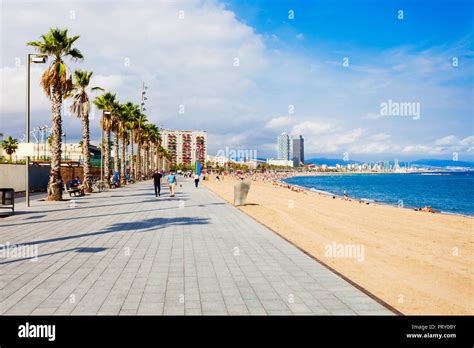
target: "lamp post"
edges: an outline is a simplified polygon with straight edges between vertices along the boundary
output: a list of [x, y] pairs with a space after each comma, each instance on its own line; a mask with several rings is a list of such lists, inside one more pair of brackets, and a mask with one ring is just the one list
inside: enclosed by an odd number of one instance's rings
[[[145, 106], [145, 102], [147, 99], [146, 95], [146, 91], [148, 88], [145, 84], [145, 82], [143, 82], [142, 85], [141, 98], [140, 109], [140, 113], [141, 113], [146, 110]], [[135, 175], [139, 174], [138, 173], [138, 170], [140, 169], [140, 174], [141, 174], [141, 170], [143, 167], [143, 162], [142, 164], [142, 168], [139, 168], [138, 167], [138, 161], [136, 161], [137, 165], [137, 167], [135, 171]], [[137, 146], [137, 157], [142, 155], [139, 152], [140, 150], [139, 146]], [[140, 176], [137, 180], [141, 180], [141, 175]]]
[[[30, 66], [31, 62], [39, 64], [42, 63], [46, 63], [47, 55], [37, 54], [27, 54], [26, 71], [27, 90], [26, 93], [26, 115], [25, 140], [26, 144], [30, 142]], [[30, 205], [29, 188], [29, 156], [26, 156], [25, 163], [26, 167], [25, 174], [25, 202], [27, 207], [31, 206]]]

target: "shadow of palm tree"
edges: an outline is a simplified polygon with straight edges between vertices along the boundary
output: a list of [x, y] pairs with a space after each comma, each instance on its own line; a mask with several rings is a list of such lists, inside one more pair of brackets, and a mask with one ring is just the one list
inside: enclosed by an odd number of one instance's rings
[[170, 226], [196, 225], [209, 224], [209, 218], [189, 217], [175, 217], [169, 218], [157, 217], [149, 219], [137, 221], [116, 223], [108, 226], [104, 229], [96, 232], [84, 233], [75, 235], [65, 236], [28, 242], [20, 243], [9, 246], [3, 245], [0, 249], [1, 250], [8, 248], [16, 247], [20, 246], [41, 244], [67, 240], [101, 235], [116, 232], [122, 232], [153, 231]]
[[[0, 227], [7, 227], [23, 225], [41, 224], [51, 222], [68, 221], [85, 219], [102, 218], [109, 216], [116, 216], [123, 215], [127, 214], [127, 215], [146, 212], [154, 212], [162, 210], [171, 210], [179, 208], [174, 206], [172, 207], [156, 208], [144, 210], [135, 211], [131, 211], [116, 213], [105, 214], [91, 215], [71, 217], [62, 218], [58, 218], [51, 220], [31, 221], [23, 222], [8, 224], [2, 224]], [[226, 203], [217, 202], [215, 203], [210, 203], [194, 205], [185, 205], [185, 208], [196, 207], [205, 207], [211, 205], [225, 205]], [[168, 199], [160, 198], [156, 200], [149, 200], [149, 202], [154, 202], [162, 200], [174, 200], [171, 198]], [[30, 220], [28, 217], [22, 220]], [[59, 209], [54, 211], [60, 211]]]

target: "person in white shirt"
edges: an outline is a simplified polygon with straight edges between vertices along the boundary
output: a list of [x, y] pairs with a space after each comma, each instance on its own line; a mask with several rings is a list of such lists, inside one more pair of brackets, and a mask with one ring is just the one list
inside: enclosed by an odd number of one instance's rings
[[194, 177], [195, 187], [198, 188], [199, 180], [199, 176], [197, 173]]

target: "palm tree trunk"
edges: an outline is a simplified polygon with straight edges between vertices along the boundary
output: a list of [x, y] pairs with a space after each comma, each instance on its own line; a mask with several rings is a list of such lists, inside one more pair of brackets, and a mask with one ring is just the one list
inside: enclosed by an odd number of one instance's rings
[[142, 142], [138, 141], [137, 146], [137, 152], [136, 157], [137, 157], [136, 161], [137, 167], [137, 180], [140, 181], [141, 181], [141, 172], [142, 174], [141, 165], [141, 143]]
[[52, 135], [51, 158], [50, 176], [48, 186], [48, 201], [58, 201], [62, 200], [62, 187], [61, 168], [62, 142], [61, 144], [62, 136], [62, 121], [61, 117], [62, 95], [61, 91], [59, 87], [53, 87], [52, 95]]
[[149, 168], [149, 150], [147, 145], [147, 148], [144, 149], [144, 154], [145, 158], [144, 165], [144, 170], [145, 176], [147, 179]]
[[154, 158], [153, 153], [154, 155], [154, 150], [153, 143], [150, 147], [150, 155], [149, 153], [150, 159], [149, 157], [150, 165], [150, 176], [154, 171]]
[[114, 131], [114, 173], [113, 173], [115, 176], [115, 173], [119, 173], [119, 138], [117, 130], [115, 133]]
[[130, 170], [131, 172], [131, 176], [132, 180], [136, 181], [135, 175], [134, 160], [134, 145], [133, 141], [134, 137], [133, 130], [131, 130], [130, 138], [131, 146], [131, 155], [129, 163]]
[[84, 192], [88, 193], [92, 193], [92, 182], [90, 160], [90, 153], [89, 149], [90, 143], [89, 117], [89, 116], [85, 111], [82, 116], [82, 122], [83, 140], [82, 149], [84, 162], [83, 160], [83, 182]]
[[106, 130], [104, 136], [104, 144], [102, 144], [103, 149], [104, 153], [104, 185], [106, 188], [110, 188], [110, 130]]
[[146, 174], [147, 178], [149, 177], [150, 173], [150, 146], [148, 146], [146, 150], [146, 158], [147, 156], [146, 165]]
[[126, 139], [126, 134], [124, 131], [122, 134], [121, 160], [120, 171], [120, 183], [123, 187], [126, 183], [126, 150], [127, 146]]
[[155, 167], [155, 163], [156, 164], [154, 153], [155, 155], [155, 148], [153, 144], [152, 143], [150, 155], [151, 170], [151, 174], [155, 172], [156, 165]]

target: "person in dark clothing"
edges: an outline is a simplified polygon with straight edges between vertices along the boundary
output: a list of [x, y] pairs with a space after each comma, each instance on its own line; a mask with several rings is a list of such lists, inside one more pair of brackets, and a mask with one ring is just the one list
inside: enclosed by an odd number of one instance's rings
[[162, 175], [160, 172], [156, 171], [153, 175], [154, 184], [155, 194], [156, 197], [160, 196], [161, 187], [161, 183]]

